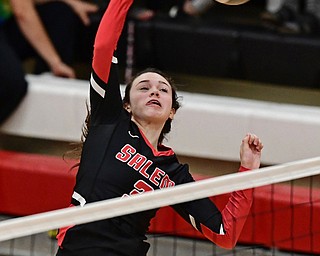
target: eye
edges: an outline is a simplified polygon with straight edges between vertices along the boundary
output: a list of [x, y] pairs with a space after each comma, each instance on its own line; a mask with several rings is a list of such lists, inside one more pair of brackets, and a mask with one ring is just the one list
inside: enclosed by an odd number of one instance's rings
[[168, 91], [168, 89], [166, 88], [161, 88], [160, 91], [167, 93]]
[[145, 86], [143, 86], [139, 88], [141, 89], [139, 90], [148, 90], [149, 88]]

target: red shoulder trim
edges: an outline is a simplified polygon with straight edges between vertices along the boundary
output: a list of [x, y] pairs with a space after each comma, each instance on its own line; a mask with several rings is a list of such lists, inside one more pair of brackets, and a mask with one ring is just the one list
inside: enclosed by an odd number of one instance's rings
[[142, 136], [145, 142], [150, 148], [152, 151], [154, 156], [169, 156], [174, 155], [174, 151], [170, 148], [163, 145], [160, 145], [161, 148], [166, 149], [165, 151], [160, 151], [156, 150], [146, 137], [143, 132], [139, 129], [140, 133]]

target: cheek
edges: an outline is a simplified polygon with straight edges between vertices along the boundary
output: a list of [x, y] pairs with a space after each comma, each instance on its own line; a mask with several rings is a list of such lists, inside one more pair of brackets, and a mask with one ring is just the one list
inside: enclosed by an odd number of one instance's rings
[[142, 104], [143, 106], [144, 99], [142, 95], [132, 95], [130, 99], [130, 102], [131, 108], [139, 108]]
[[172, 97], [168, 97], [166, 100], [168, 108], [171, 110], [173, 106], [173, 104]]

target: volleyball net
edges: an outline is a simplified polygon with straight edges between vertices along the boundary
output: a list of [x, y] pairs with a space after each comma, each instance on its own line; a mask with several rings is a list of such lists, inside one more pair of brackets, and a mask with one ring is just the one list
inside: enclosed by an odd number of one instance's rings
[[[54, 255], [57, 249], [54, 237], [51, 233], [61, 227], [91, 222], [161, 207], [157, 215], [152, 221], [148, 235], [151, 247], [148, 255], [173, 255], [239, 255], [272, 255], [281, 255], [279, 251], [293, 252], [311, 254], [320, 254], [320, 177], [320, 157], [317, 157], [263, 168], [247, 172], [230, 174], [201, 180], [191, 183], [130, 197], [112, 199], [89, 204], [84, 207], [75, 207], [56, 210], [23, 217], [3, 219], [0, 223], [0, 255]], [[208, 197], [214, 201], [220, 209], [225, 205], [231, 191], [254, 188], [254, 202], [236, 248], [231, 251], [223, 250], [206, 241], [203, 236], [190, 225], [185, 222], [168, 206], [180, 203]], [[257, 254], [261, 249], [264, 254]]]

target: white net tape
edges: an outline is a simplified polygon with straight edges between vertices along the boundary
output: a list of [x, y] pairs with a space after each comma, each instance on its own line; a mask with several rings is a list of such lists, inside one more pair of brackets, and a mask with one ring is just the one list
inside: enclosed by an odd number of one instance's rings
[[19, 237], [35, 234], [65, 226], [73, 225], [91, 222], [123, 215], [175, 204], [207, 197], [228, 193], [233, 191], [257, 187], [297, 179], [320, 174], [320, 157], [318, 157], [267, 167], [252, 171], [232, 174], [217, 177], [164, 189], [131, 197], [119, 198], [88, 204], [84, 207], [75, 207], [63, 209], [7, 220], [0, 222], [0, 241], [3, 241]]

